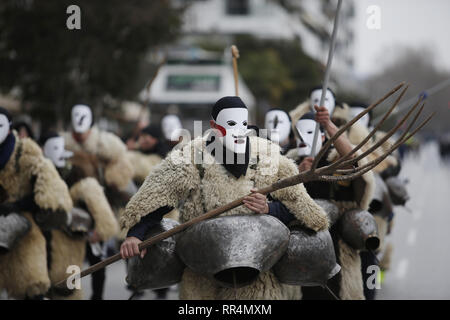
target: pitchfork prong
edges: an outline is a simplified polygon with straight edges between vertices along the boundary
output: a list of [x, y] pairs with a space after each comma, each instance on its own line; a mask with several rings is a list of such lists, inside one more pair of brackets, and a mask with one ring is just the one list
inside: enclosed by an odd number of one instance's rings
[[[396, 142], [393, 143], [393, 145], [395, 145], [400, 141], [407, 135], [409, 131], [416, 122], [419, 116], [422, 112], [424, 108], [425, 104], [422, 104], [421, 108], [419, 110], [416, 114], [413, 120], [408, 126], [404, 133], [398, 138]], [[343, 174], [353, 172], [355, 172], [359, 169], [357, 168], [353, 168], [351, 169], [339, 169], [335, 171], [336, 173]], [[359, 168], [362, 169], [367, 167], [373, 163], [376, 159], [368, 163]]]
[[[419, 104], [422, 100], [422, 97], [420, 97], [414, 106], [410, 108], [407, 114], [401, 119], [397, 125], [393, 128], [381, 139], [367, 150], [361, 154], [356, 157], [339, 163], [340, 168], [351, 165], [357, 162], [371, 153], [375, 150], [390, 138], [405, 122], [411, 115], [415, 110]], [[320, 172], [328, 171], [333, 168], [336, 168], [337, 166], [330, 165], [323, 168]]]
[[[402, 91], [399, 96], [394, 103], [385, 114], [381, 120], [379, 122], [365, 138], [355, 147], [347, 154], [345, 156], [338, 159], [333, 163], [330, 165], [326, 167], [326, 170], [332, 170], [339, 166], [342, 163], [350, 158], [353, 154], [357, 152], [357, 150], [361, 149], [378, 130], [397, 106], [400, 101], [409, 87], [409, 85], [407, 85]], [[321, 171], [319, 168], [319, 172]]]
[[435, 114], [434, 112], [415, 129], [411, 133], [406, 135], [401, 140], [396, 143], [387, 151], [376, 159], [372, 161], [370, 165], [366, 167], [366, 166], [358, 168], [356, 172], [349, 174], [336, 176], [322, 175], [317, 176], [317, 180], [323, 181], [334, 182], [352, 180], [359, 177], [367, 172], [371, 170], [375, 167], [401, 145], [413, 136], [429, 122]]
[[405, 85], [405, 82], [402, 82], [381, 98], [378, 101], [371, 105], [342, 127], [337, 131], [335, 135], [328, 140], [326, 144], [322, 147], [317, 155], [314, 159], [311, 170], [315, 170], [320, 160], [331, 145], [335, 141], [351, 126], [357, 121], [361, 118], [368, 113], [382, 102], [392, 95]]

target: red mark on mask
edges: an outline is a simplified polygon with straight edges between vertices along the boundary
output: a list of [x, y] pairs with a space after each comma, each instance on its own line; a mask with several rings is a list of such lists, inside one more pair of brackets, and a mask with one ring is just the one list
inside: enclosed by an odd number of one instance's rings
[[218, 124], [216, 122], [215, 128], [219, 130], [221, 132], [222, 136], [226, 136], [226, 129]]

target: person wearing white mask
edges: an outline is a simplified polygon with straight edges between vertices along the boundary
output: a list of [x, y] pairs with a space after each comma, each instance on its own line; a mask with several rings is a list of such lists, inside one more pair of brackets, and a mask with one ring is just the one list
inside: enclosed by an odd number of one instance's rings
[[166, 114], [161, 120], [161, 125], [163, 134], [166, 141], [171, 150], [171, 148], [172, 148], [180, 142], [182, 138], [181, 131], [181, 129], [183, 129], [181, 121], [177, 115], [173, 114]]
[[[97, 180], [97, 171], [96, 162], [84, 152], [75, 153], [65, 150], [65, 143], [64, 138], [53, 132], [47, 132], [41, 136], [40, 142], [45, 156], [51, 160], [68, 186], [72, 200], [76, 209], [71, 212], [71, 222], [66, 230], [53, 230], [43, 233], [47, 240], [47, 253], [50, 257], [48, 266], [52, 287], [48, 294], [51, 299], [83, 299], [83, 291], [63, 289], [53, 286], [57, 282], [66, 276], [66, 268], [70, 265], [82, 266], [86, 257], [91, 264], [101, 261], [101, 257], [95, 256], [93, 252], [97, 251], [101, 254], [103, 242], [118, 234], [118, 224], [111, 207], [107, 200], [102, 187]], [[96, 276], [92, 278], [93, 293], [90, 299], [101, 299], [105, 275], [103, 270], [99, 270]]]
[[272, 108], [265, 114], [265, 128], [267, 131], [267, 137], [272, 141], [276, 141], [280, 146], [282, 150], [282, 154], [284, 154], [290, 149], [292, 132], [291, 127], [291, 119], [288, 113], [282, 109], [276, 108]]
[[[212, 209], [246, 195], [244, 205], [226, 212], [226, 215], [247, 214], [268, 214], [276, 217], [284, 223], [297, 219], [305, 226], [316, 231], [328, 228], [328, 220], [324, 211], [307, 194], [303, 186], [299, 185], [277, 191], [267, 197], [257, 192], [257, 189], [289, 176], [295, 175], [298, 171], [294, 163], [280, 154], [279, 145], [255, 136], [249, 136], [248, 123], [248, 109], [239, 97], [232, 96], [219, 99], [212, 108], [210, 125], [213, 130], [189, 142], [181, 148], [176, 148], [152, 171], [136, 194], [128, 204], [120, 221], [122, 229], [129, 233], [120, 250], [123, 259], [139, 255], [143, 257], [146, 253], [145, 249], [140, 251], [138, 246], [144, 238], [146, 231], [160, 221], [163, 215], [173, 208], [178, 208], [181, 222], [185, 222], [199, 216]], [[272, 271], [262, 272], [254, 283], [236, 290], [222, 287], [215, 283], [206, 276], [186, 267], [180, 285], [180, 299], [259, 299], [285, 299], [285, 287], [277, 280]], [[201, 155], [201, 161], [197, 161], [189, 155]]]
[[124, 190], [129, 184], [133, 175], [133, 168], [126, 155], [126, 147], [119, 137], [112, 133], [100, 130], [94, 125], [92, 112], [90, 107], [82, 104], [78, 104], [72, 107], [71, 116], [72, 131], [61, 134], [65, 141], [67, 149], [73, 152], [84, 151], [97, 157], [103, 163], [104, 179], [101, 183], [107, 187], [113, 188], [117, 190]]
[[[20, 233], [20, 237], [15, 239], [11, 246], [2, 249], [0, 256], [0, 291], [5, 290], [10, 298], [19, 299], [43, 299], [50, 287], [50, 281], [47, 268], [46, 241], [43, 233], [50, 230], [67, 228], [69, 220], [69, 213], [72, 209], [72, 201], [67, 187], [50, 161], [44, 157], [40, 148], [34, 141], [29, 138], [19, 139], [17, 132], [11, 130], [11, 117], [7, 111], [0, 107], [0, 215], [1, 233], [12, 231], [18, 225], [11, 220], [14, 216], [16, 222], [21, 221], [27, 225], [24, 233]], [[4, 234], [0, 238], [5, 239]]]

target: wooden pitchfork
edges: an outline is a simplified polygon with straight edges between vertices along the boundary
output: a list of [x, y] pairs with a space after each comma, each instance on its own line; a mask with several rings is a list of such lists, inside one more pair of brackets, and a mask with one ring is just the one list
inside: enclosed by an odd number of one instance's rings
[[[331, 182], [348, 180], [352, 180], [359, 177], [374, 168], [398, 147], [416, 133], [430, 121], [434, 113], [429, 116], [422, 122], [410, 133], [408, 133], [416, 122], [419, 116], [423, 112], [424, 105], [421, 106], [406, 130], [386, 152], [377, 158], [362, 166], [347, 169], [382, 145], [386, 140], [390, 138], [411, 115], [416, 110], [418, 105], [423, 101], [421, 97], [417, 102], [392, 130], [389, 131], [383, 138], [362, 154], [354, 156], [357, 151], [372, 137], [393, 111], [407, 90], [407, 85], [403, 90], [392, 106], [388, 110], [383, 118], [368, 135], [364, 140], [347, 154], [329, 165], [323, 167], [317, 168], [318, 163], [336, 139], [348, 129], [357, 121], [404, 86], [403, 82], [394, 88], [384, 96], [338, 130], [336, 134], [329, 139], [323, 146], [314, 160], [311, 169], [300, 173], [294, 176], [283, 179], [271, 185], [258, 190], [256, 192], [266, 195], [275, 191], [302, 183], [318, 180]], [[159, 234], [148, 239], [139, 244], [139, 249], [142, 250], [149, 247], [162, 240], [172, 236], [201, 221], [215, 217], [227, 211], [242, 205], [244, 196], [225, 205], [212, 210], [170, 230]], [[121, 259], [121, 254], [116, 254], [92, 266], [81, 272], [80, 278], [90, 274], [111, 264]], [[55, 286], [62, 286], [67, 282], [67, 278], [58, 282]], [[74, 274], [69, 277], [73, 278]], [[336, 173], [340, 175], [333, 175]]]

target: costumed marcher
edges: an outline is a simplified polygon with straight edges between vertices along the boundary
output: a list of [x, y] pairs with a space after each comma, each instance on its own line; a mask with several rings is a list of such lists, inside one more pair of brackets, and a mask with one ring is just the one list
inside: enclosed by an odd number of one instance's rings
[[[167, 154], [169, 150], [162, 137], [160, 127], [155, 125], [148, 125], [140, 131], [136, 145], [138, 146], [137, 150], [128, 151], [128, 156], [130, 161], [134, 167], [134, 174], [133, 179], [137, 187], [141, 186], [145, 179], [156, 165], [160, 163]], [[154, 290], [158, 299], [165, 299], [167, 295], [168, 289], [166, 288]], [[175, 209], [165, 215], [164, 217], [178, 220], [178, 211]], [[167, 131], [168, 136], [170, 137], [170, 135]]]
[[[253, 193], [245, 198], [243, 206], [228, 211], [221, 216], [244, 214], [271, 214], [286, 223], [296, 218], [306, 227], [315, 231], [328, 229], [328, 219], [324, 211], [308, 195], [302, 184], [297, 185], [273, 192], [268, 198], [272, 200], [268, 204], [266, 196], [256, 193], [256, 189], [269, 185], [281, 179], [298, 174], [297, 166], [290, 160], [280, 154], [279, 146], [265, 139], [253, 136], [247, 136], [248, 124], [248, 109], [238, 96], [220, 98], [212, 108], [210, 124], [214, 131], [187, 143], [182, 149], [174, 149], [150, 174], [135, 196], [131, 199], [121, 220], [121, 227], [128, 231], [128, 237], [121, 247], [122, 258], [127, 258], [137, 255], [145, 256], [146, 250], [139, 252], [138, 245], [149, 228], [160, 221], [163, 214], [174, 208], [178, 208], [180, 213], [180, 222], [184, 223], [212, 209], [246, 195]], [[186, 267], [180, 283], [180, 299], [286, 299], [283, 287], [271, 270], [260, 273], [254, 282], [241, 288], [232, 289], [220, 286], [204, 275]], [[201, 164], [194, 160], [196, 154], [203, 156]], [[223, 161], [224, 157], [230, 161]]]
[[[99, 130], [94, 126], [93, 115], [90, 106], [79, 104], [73, 107], [71, 113], [72, 127], [72, 131], [62, 133], [67, 149], [73, 152], [85, 152], [95, 157], [99, 163], [99, 183], [104, 187], [104, 191], [109, 203], [113, 209], [118, 218], [121, 214], [124, 207], [130, 198], [133, 192], [129, 191], [134, 189], [132, 185], [133, 167], [127, 156], [127, 149], [124, 143], [115, 134], [108, 132]], [[87, 257], [91, 265], [99, 262], [99, 258], [92, 252], [90, 245], [87, 248]], [[101, 273], [95, 272], [92, 277], [100, 279], [96, 283], [104, 283], [104, 277]], [[102, 290], [98, 289], [98, 294], [93, 295], [100, 298]], [[99, 285], [95, 287], [100, 289], [104, 285]]]
[[166, 114], [161, 120], [161, 125], [164, 137], [170, 151], [174, 147], [179, 143], [182, 142], [183, 137], [180, 133], [180, 131], [183, 127], [180, 119], [177, 115], [173, 114]]
[[24, 119], [25, 120], [15, 121], [12, 125], [12, 129], [16, 131], [17, 131], [19, 138], [23, 138], [27, 137], [33, 140], [35, 139], [35, 136], [31, 127], [30, 123]]
[[[97, 162], [91, 155], [81, 152], [74, 154], [65, 150], [64, 138], [55, 133], [49, 132], [41, 136], [40, 141], [45, 156], [51, 160], [68, 186], [72, 200], [78, 211], [72, 211], [71, 225], [65, 230], [54, 230], [44, 233], [48, 242], [47, 247], [49, 273], [52, 285], [65, 277], [67, 267], [71, 265], [82, 267], [86, 252], [85, 247], [90, 246], [89, 254], [95, 254], [98, 261], [102, 259], [102, 243], [116, 235], [119, 229], [117, 221], [100, 185], [97, 180]], [[82, 289], [70, 289], [53, 286], [50, 292], [51, 299], [83, 299]], [[98, 270], [103, 277], [92, 277], [93, 294], [91, 299], [101, 299], [103, 290], [104, 270]], [[80, 210], [89, 216], [79, 216]]]
[[[291, 124], [291, 119], [288, 113], [282, 109], [276, 108], [272, 108], [265, 114], [265, 128], [267, 131], [267, 137], [272, 141], [276, 140], [276, 141], [280, 146], [282, 155], [284, 154], [289, 150], [294, 147], [295, 139], [292, 133]], [[272, 136], [276, 133], [276, 137]]]
[[[368, 172], [355, 180], [333, 183], [318, 181], [308, 182], [305, 186], [310, 196], [315, 199], [323, 199], [330, 200], [338, 206], [340, 217], [330, 229], [334, 244], [338, 264], [342, 267], [341, 272], [328, 281], [328, 285], [335, 295], [341, 299], [364, 299], [363, 284], [361, 273], [361, 264], [358, 250], [354, 249], [344, 241], [338, 231], [337, 225], [347, 211], [358, 208], [366, 210], [372, 197], [374, 185], [372, 172]], [[317, 147], [313, 154], [317, 154], [321, 146], [327, 140], [326, 136], [332, 137], [339, 129], [330, 119], [329, 109], [335, 111], [338, 107], [334, 105], [334, 98], [330, 92], [327, 108], [314, 106], [316, 114], [310, 113], [311, 106], [309, 101], [303, 103], [290, 113], [297, 132], [298, 147], [289, 151], [287, 157], [294, 159], [299, 166], [299, 171], [310, 170], [314, 157], [310, 157], [316, 125], [320, 125], [324, 130], [319, 136]], [[318, 167], [325, 166], [350, 152], [353, 147], [345, 135], [341, 135], [335, 142], [333, 148], [330, 148], [319, 162]], [[334, 299], [330, 293], [321, 287], [302, 287], [303, 299]], [[362, 159], [358, 162], [358, 166], [364, 165], [368, 160]], [[312, 91], [320, 96], [321, 92], [317, 89]], [[357, 151], [356, 155], [361, 154]]]
[[[389, 270], [392, 251], [392, 244], [386, 242], [386, 238], [391, 231], [394, 215], [393, 209], [394, 203], [391, 196], [390, 191], [394, 191], [387, 184], [397, 177], [401, 169], [401, 164], [399, 158], [394, 155], [390, 155], [377, 166], [373, 170], [376, 182], [375, 195], [370, 205], [369, 213], [372, 213], [377, 223], [380, 242], [380, 246], [377, 252], [381, 257], [379, 266], [382, 273]], [[369, 112], [349, 129], [348, 134], [350, 141], [354, 144], [359, 144], [369, 133], [371, 121], [371, 113]], [[365, 280], [371, 275], [365, 271], [370, 265], [378, 265], [378, 261], [371, 253], [365, 252], [361, 252], [363, 278]], [[360, 102], [354, 102], [350, 104], [350, 108], [347, 120], [351, 120], [361, 112], [365, 110], [368, 106]], [[391, 147], [393, 143], [391, 139], [389, 139], [372, 153], [368, 155], [368, 159], [372, 160]], [[365, 151], [384, 137], [385, 132], [377, 132], [372, 139], [363, 146], [362, 150]], [[364, 288], [366, 298], [371, 300], [375, 299], [376, 289], [365, 286]], [[398, 204], [406, 202], [407, 198], [403, 198]], [[406, 190], [400, 186], [401, 189]]]
[[[46, 242], [43, 232], [55, 229], [63, 229], [68, 226], [69, 214], [72, 208], [72, 201], [67, 187], [60, 177], [50, 160], [46, 159], [38, 145], [29, 138], [19, 139], [16, 132], [10, 130], [11, 118], [8, 112], [0, 107], [0, 218], [2, 219], [0, 231], [3, 241], [6, 235], [8, 245], [0, 256], [0, 290], [5, 289], [9, 297], [17, 299], [43, 299], [50, 287], [50, 280], [47, 267], [48, 261]], [[16, 228], [18, 224], [10, 224], [14, 214], [18, 221], [23, 220], [28, 228], [18, 237]]]

